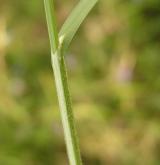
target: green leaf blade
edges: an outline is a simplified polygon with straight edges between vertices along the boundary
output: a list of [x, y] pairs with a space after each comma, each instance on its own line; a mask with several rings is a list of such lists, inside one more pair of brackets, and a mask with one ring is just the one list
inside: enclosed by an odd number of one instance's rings
[[50, 40], [51, 49], [53, 53], [57, 51], [59, 43], [58, 36], [57, 25], [55, 16], [54, 5], [53, 0], [44, 0], [44, 4], [46, 16], [47, 22], [48, 31]]
[[80, 0], [80, 1], [76, 7], [74, 9], [70, 15], [65, 22], [61, 29], [59, 34], [59, 38], [62, 38], [63, 40], [61, 44], [62, 44], [62, 48], [65, 52], [73, 38], [79, 27], [88, 14], [98, 1], [99, 0]]

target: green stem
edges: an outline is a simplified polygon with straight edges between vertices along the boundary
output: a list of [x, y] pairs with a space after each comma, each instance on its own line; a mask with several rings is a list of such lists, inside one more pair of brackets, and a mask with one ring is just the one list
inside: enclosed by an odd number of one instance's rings
[[58, 49], [59, 42], [58, 37], [57, 27], [55, 15], [54, 6], [53, 0], [44, 0], [44, 3], [46, 16], [48, 28], [49, 37], [50, 41], [51, 49], [52, 52], [56, 52]]
[[59, 55], [55, 54], [52, 54], [52, 64], [54, 72], [56, 85], [59, 102], [60, 106], [61, 112], [62, 121], [65, 135], [65, 138], [67, 146], [68, 155], [70, 162], [71, 165], [80, 165], [82, 164], [81, 161], [79, 149], [77, 139], [74, 121], [73, 115], [71, 102], [69, 92], [67, 80], [67, 76], [66, 69], [64, 61], [64, 57], [59, 58]]
[[67, 75], [65, 63], [63, 54], [61, 49], [59, 45], [57, 29], [56, 28], [56, 24], [54, 11], [53, 0], [44, 0], [46, 14], [48, 29], [51, 47], [52, 66], [53, 68], [57, 92], [59, 102], [61, 113], [62, 122], [64, 131], [65, 139], [67, 147], [67, 151], [70, 163], [70, 165], [82, 165], [79, 148], [78, 143], [75, 126], [71, 102], [68, 85]]

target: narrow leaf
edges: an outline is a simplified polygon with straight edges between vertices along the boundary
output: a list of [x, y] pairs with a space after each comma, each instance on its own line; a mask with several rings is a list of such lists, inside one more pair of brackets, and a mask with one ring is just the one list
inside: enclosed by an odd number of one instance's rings
[[81, 24], [91, 10], [94, 6], [98, 0], [80, 0], [80, 2], [78, 4], [67, 19], [62, 27], [60, 31], [59, 36], [60, 40], [62, 38], [63, 40], [61, 44], [62, 44], [63, 51], [65, 51], [68, 47], [70, 43], [78, 29]]
[[46, 13], [47, 25], [49, 34], [50, 42], [52, 53], [56, 52], [58, 48], [58, 34], [56, 24], [55, 13], [54, 9], [54, 5], [53, 0], [44, 0], [45, 11]]

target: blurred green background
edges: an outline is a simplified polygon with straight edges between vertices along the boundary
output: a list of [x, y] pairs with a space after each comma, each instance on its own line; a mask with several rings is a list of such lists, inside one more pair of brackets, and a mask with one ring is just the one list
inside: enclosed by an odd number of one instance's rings
[[[83, 161], [85, 165], [160, 165], [160, 0], [101, 0], [90, 14], [81, 27], [73, 41], [70, 50], [66, 56], [69, 81], [80, 144]], [[0, 165], [67, 165], [68, 163], [64, 141], [55, 87], [50, 59], [50, 51], [43, 4], [43, 0], [35, 0], [31, 1], [19, 0], [0, 0]], [[57, 20], [60, 28], [66, 18], [78, 0], [55, 0], [56, 6]]]

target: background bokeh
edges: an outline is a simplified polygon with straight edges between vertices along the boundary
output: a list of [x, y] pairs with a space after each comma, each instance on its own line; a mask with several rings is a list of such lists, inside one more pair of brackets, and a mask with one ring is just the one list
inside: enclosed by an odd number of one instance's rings
[[[69, 51], [66, 57], [69, 81], [80, 144], [83, 161], [85, 165], [160, 165], [160, 0], [101, 0], [90, 14], [81, 27], [73, 41]], [[64, 165], [68, 164], [64, 140], [52, 70], [50, 60], [50, 51], [43, 4], [43, 0], [0, 0], [0, 165]], [[56, 11], [59, 28], [78, 0], [55, 0], [56, 4]]]

